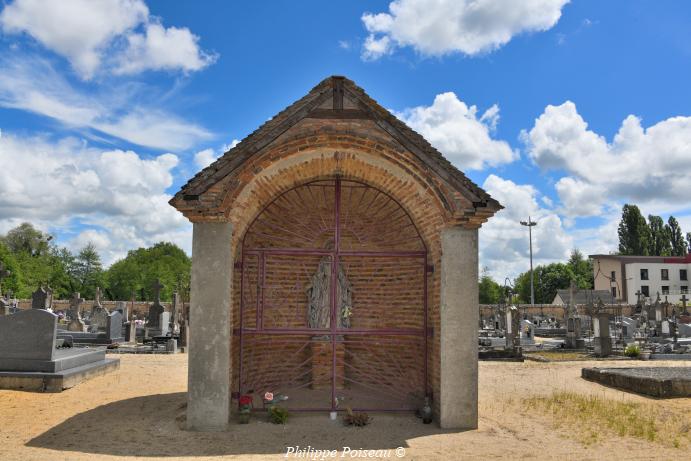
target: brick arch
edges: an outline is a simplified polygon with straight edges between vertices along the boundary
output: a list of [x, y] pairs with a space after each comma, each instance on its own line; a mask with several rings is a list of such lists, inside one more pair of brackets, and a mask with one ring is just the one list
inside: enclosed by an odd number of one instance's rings
[[450, 213], [440, 198], [420, 174], [411, 169], [392, 162], [387, 158], [370, 153], [353, 150], [313, 148], [279, 158], [257, 171], [257, 166], [247, 165], [244, 169], [249, 168], [253, 170], [250, 180], [242, 187], [229, 190], [225, 197], [223, 208], [227, 220], [233, 223], [233, 248], [239, 250], [239, 244], [251, 224], [265, 206], [287, 191], [297, 186], [319, 180], [331, 179], [337, 175], [343, 179], [357, 181], [380, 190], [398, 202], [411, 218], [433, 259], [439, 256], [438, 249], [439, 231], [450, 218]]

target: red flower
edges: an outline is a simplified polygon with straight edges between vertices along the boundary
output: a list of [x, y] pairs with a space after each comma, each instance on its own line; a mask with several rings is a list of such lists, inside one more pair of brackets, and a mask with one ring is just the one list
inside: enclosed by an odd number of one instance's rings
[[240, 406], [244, 406], [247, 405], [247, 406], [251, 405], [253, 401], [253, 397], [250, 395], [242, 395], [239, 400], [239, 404]]

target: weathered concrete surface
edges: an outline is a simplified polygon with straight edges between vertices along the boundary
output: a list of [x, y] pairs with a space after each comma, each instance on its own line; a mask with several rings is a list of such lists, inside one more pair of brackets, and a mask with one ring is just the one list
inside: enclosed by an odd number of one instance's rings
[[477, 328], [479, 319], [478, 266], [478, 229], [466, 229], [459, 227], [452, 227], [443, 230], [441, 234], [442, 253], [441, 264], [441, 302], [440, 317], [441, 331], [440, 335], [441, 363], [440, 408], [439, 422], [443, 429], [474, 429], [478, 427], [478, 349]]
[[642, 394], [663, 398], [670, 397], [691, 397], [691, 367], [648, 367], [644, 368], [582, 368], [582, 378], [605, 385]]
[[12, 372], [4, 371], [0, 372], [0, 389], [9, 389], [39, 392], [60, 392], [75, 386], [82, 382], [92, 378], [106, 374], [119, 369], [120, 363], [119, 359], [106, 358], [101, 360], [65, 370], [52, 373], [36, 372]]
[[190, 313], [187, 425], [188, 430], [209, 431], [221, 431], [226, 429], [229, 420], [230, 390], [230, 342], [231, 322], [230, 318], [233, 262], [231, 245], [232, 231], [232, 223], [194, 223], [193, 236]]

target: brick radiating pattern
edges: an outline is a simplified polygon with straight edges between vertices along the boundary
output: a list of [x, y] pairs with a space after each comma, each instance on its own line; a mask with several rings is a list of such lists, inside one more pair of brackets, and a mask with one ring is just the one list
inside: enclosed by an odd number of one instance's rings
[[[336, 386], [340, 398], [353, 405], [390, 409], [415, 408], [425, 395], [425, 343], [424, 339], [425, 245], [410, 217], [397, 202], [381, 191], [358, 182], [342, 181], [340, 210], [341, 251], [364, 252], [384, 252], [388, 255], [342, 255], [339, 262], [352, 288], [352, 306], [351, 328], [355, 330], [392, 329], [417, 332], [409, 335], [397, 334], [338, 335], [336, 347]], [[307, 287], [321, 260], [331, 257], [319, 254], [262, 254], [261, 250], [295, 249], [306, 250], [330, 250], [334, 248], [335, 224], [335, 183], [330, 180], [310, 183], [291, 189], [268, 204], [252, 223], [244, 238], [244, 280], [240, 279], [241, 271], [235, 271], [233, 316], [236, 329], [240, 323], [240, 288], [242, 284], [243, 307], [242, 322], [244, 328], [285, 329], [307, 328]], [[333, 357], [329, 336], [259, 334], [246, 331], [243, 338], [241, 367], [239, 336], [237, 329], [233, 337], [234, 389], [238, 389], [240, 368], [242, 372], [243, 391], [280, 392], [295, 396], [286, 403], [289, 407], [323, 408], [330, 406], [330, 394], [324, 392], [301, 398], [307, 390], [330, 389]], [[402, 258], [400, 252], [411, 253]], [[363, 393], [370, 395], [363, 401]]]

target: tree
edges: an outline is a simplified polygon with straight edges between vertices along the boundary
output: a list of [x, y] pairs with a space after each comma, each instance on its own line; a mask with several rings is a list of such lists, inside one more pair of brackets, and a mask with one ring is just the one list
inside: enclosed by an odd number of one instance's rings
[[0, 261], [4, 269], [10, 272], [10, 275], [0, 281], [0, 295], [6, 294], [10, 290], [16, 294], [20, 287], [20, 272], [18, 264], [14, 256], [6, 245], [0, 242]]
[[145, 299], [151, 300], [153, 296], [151, 286], [155, 279], [159, 279], [165, 287], [160, 294], [163, 300], [172, 300], [172, 292], [180, 285], [179, 289], [184, 290], [189, 287], [191, 260], [179, 247], [172, 243], [162, 242], [148, 248], [140, 248], [129, 252], [125, 258], [114, 263], [107, 272], [106, 276], [109, 293], [116, 299], [129, 299], [133, 291], [138, 294], [143, 291]]
[[686, 240], [688, 252], [691, 252], [691, 232], [687, 232], [686, 236]]
[[[554, 263], [544, 266], [538, 266], [534, 269], [535, 291], [535, 303], [546, 304], [551, 303], [556, 295], [557, 289], [565, 288], [569, 286], [572, 274], [567, 264], [561, 263]], [[530, 272], [526, 271], [518, 276], [514, 282], [514, 290], [518, 294], [519, 302], [525, 303], [530, 302]]]
[[12, 253], [17, 254], [21, 252], [25, 252], [32, 256], [40, 256], [49, 253], [49, 243], [52, 238], [49, 234], [46, 234], [34, 228], [32, 224], [28, 223], [22, 223], [21, 225], [9, 231], [6, 236], [2, 237], [2, 240]]
[[479, 282], [479, 300], [480, 304], [496, 304], [499, 300], [502, 287], [495, 281], [490, 276], [485, 268]]
[[674, 256], [684, 256], [688, 253], [687, 248], [681, 228], [677, 220], [671, 215], [668, 220], [668, 231], [670, 239], [671, 254]]
[[83, 297], [89, 299], [93, 299], [95, 295], [95, 290], [97, 286], [103, 286], [103, 270], [100, 257], [93, 243], [89, 242], [78, 254], [74, 259], [74, 269], [72, 269], [73, 276], [77, 283], [78, 290]]
[[594, 278], [592, 262], [590, 259], [585, 259], [582, 253], [578, 249], [574, 249], [567, 263], [567, 265], [573, 275], [573, 279], [576, 286], [581, 289], [592, 289], [594, 286]]
[[648, 220], [649, 224], [650, 236], [648, 243], [648, 255], [655, 256], [668, 256], [672, 254], [672, 247], [670, 237], [670, 231], [669, 227], [665, 225], [663, 219], [659, 216], [649, 215]]
[[639, 208], [635, 205], [625, 204], [622, 210], [622, 218], [619, 224], [618, 230], [619, 242], [619, 253], [623, 255], [649, 255], [650, 229], [645, 219], [641, 214]]

